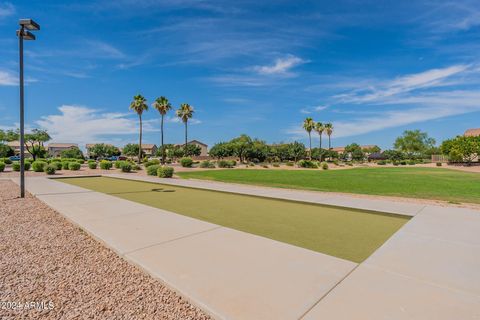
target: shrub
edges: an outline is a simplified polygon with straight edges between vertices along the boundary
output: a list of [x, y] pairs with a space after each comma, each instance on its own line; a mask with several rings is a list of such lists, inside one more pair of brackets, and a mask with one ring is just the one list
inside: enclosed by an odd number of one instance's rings
[[117, 169], [121, 169], [124, 163], [126, 163], [126, 162], [122, 160], [118, 160], [114, 162], [114, 167]]
[[139, 165], [135, 163], [131, 163], [132, 165], [132, 169], [136, 171], [142, 170], [142, 167]]
[[67, 170], [69, 169], [69, 163], [71, 163], [67, 161], [63, 161], [62, 163], [61, 161], [62, 169]]
[[200, 168], [215, 168], [215, 163], [211, 161], [207, 160], [203, 161], [199, 164]]
[[56, 166], [52, 164], [48, 164], [50, 165], [45, 166], [44, 171], [46, 174], [51, 175], [55, 174], [56, 170]]
[[158, 168], [162, 167], [159, 165], [151, 165], [146, 168], [147, 174], [148, 175], [152, 176], [156, 176], [158, 171]]
[[407, 164], [410, 165], [415, 165], [416, 163], [416, 161], [414, 160], [408, 160]]
[[85, 162], [85, 160], [83, 159], [76, 159], [75, 161], [80, 164], [84, 164]]
[[57, 161], [53, 161], [52, 160], [51, 165], [55, 167], [56, 170], [61, 170], [62, 168], [62, 163]]
[[0, 172], [3, 172], [5, 168], [5, 163], [4, 162], [0, 162]]
[[400, 160], [400, 165], [407, 165], [407, 161], [406, 160], [402, 160], [401, 162]]
[[286, 166], [294, 166], [294, 163], [290, 161], [286, 163]]
[[269, 168], [269, 166], [267, 165], [262, 165], [263, 168]]
[[307, 160], [302, 160], [298, 161], [298, 167], [309, 168], [318, 168], [318, 166], [316, 162], [315, 161]]
[[100, 163], [100, 168], [104, 170], [108, 170], [112, 168], [112, 162], [107, 160], [102, 160]]
[[237, 165], [237, 161], [235, 160], [228, 160], [233, 168], [235, 166]]
[[192, 167], [193, 161], [192, 159], [188, 157], [185, 157], [180, 159], [180, 163], [182, 167]]
[[172, 177], [174, 172], [174, 168], [172, 167], [164, 166], [160, 166], [157, 171], [157, 176], [161, 178], [170, 178]]
[[20, 163], [17, 161], [16, 161], [12, 163], [12, 170], [15, 171], [20, 171]]
[[8, 158], [3, 158], [2, 162], [7, 165], [13, 164], [12, 163], [12, 161]]
[[273, 163], [273, 167], [280, 167], [280, 164], [278, 163]]
[[328, 163], [324, 162], [323, 163], [322, 161], [321, 166], [323, 170], [328, 170], [329, 168]]
[[97, 163], [95, 162], [88, 162], [88, 165], [89, 169], [96, 169], [97, 167]]
[[442, 165], [442, 163], [441, 162], [437, 162], [436, 165], [437, 167], [441, 167]]
[[379, 165], [385, 165], [388, 163], [384, 160], [381, 160], [376, 163]]
[[399, 162], [397, 161], [393, 161], [393, 165], [395, 166], [398, 166], [399, 164]]
[[43, 161], [36, 161], [32, 163], [32, 167], [33, 171], [38, 172], [43, 172], [47, 163]]
[[[218, 161], [218, 167], [221, 168], [232, 168], [233, 166], [232, 162], [227, 160], [222, 160]], [[250, 166], [254, 166], [254, 164], [252, 163], [250, 163]]]
[[80, 169], [81, 165], [77, 162], [69, 162], [68, 167], [69, 170], [76, 171]]
[[61, 162], [62, 161], [61, 158], [53, 158], [52, 160], [51, 158], [51, 163], [56, 162]]
[[152, 159], [148, 161], [143, 165], [146, 167], [148, 167], [154, 165], [158, 165], [160, 164], [160, 160], [156, 159]]
[[132, 168], [132, 164], [128, 162], [124, 162], [121, 167], [121, 171], [124, 172], [131, 172]]

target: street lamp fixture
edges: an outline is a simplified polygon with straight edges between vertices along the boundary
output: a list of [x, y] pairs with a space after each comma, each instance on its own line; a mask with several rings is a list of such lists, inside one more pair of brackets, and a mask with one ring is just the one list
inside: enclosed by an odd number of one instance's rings
[[35, 40], [35, 37], [30, 31], [40, 30], [40, 26], [36, 22], [31, 19], [19, 19], [20, 30], [17, 30], [17, 36], [19, 39], [19, 68], [20, 74], [19, 78], [20, 86], [20, 197], [23, 198], [25, 197], [25, 178], [24, 157], [25, 153], [24, 138], [24, 70], [23, 55], [24, 57], [23, 48], [23, 40]]

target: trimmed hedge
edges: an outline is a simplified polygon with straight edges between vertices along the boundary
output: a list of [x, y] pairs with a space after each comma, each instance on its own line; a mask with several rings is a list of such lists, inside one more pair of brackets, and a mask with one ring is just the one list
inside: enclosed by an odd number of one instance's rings
[[[20, 162], [18, 161], [16, 161], [12, 163], [12, 167], [13, 171], [20, 171]], [[25, 162], [24, 165], [25, 171], [28, 171], [30, 169], [31, 165], [29, 162]]]
[[180, 159], [180, 163], [182, 167], [192, 167], [193, 163], [193, 160], [192, 159], [188, 157], [185, 157]]
[[104, 170], [108, 170], [112, 168], [112, 162], [107, 160], [102, 160], [100, 163], [100, 168]]
[[97, 167], [97, 163], [95, 162], [88, 162], [88, 167], [91, 169], [96, 169]]
[[232, 168], [236, 165], [236, 161], [234, 160], [221, 160], [217, 162], [219, 168]]
[[147, 167], [146, 172], [147, 170], [147, 175], [154, 176], [156, 176], [159, 168], [162, 166], [159, 165], [151, 165]]
[[131, 172], [132, 170], [132, 164], [128, 162], [124, 162], [121, 166], [121, 171], [124, 172]]
[[308, 168], [318, 168], [318, 164], [314, 161], [308, 160], [301, 160], [297, 163], [299, 167]]
[[161, 178], [170, 178], [172, 177], [174, 172], [174, 167], [162, 166], [158, 168], [157, 172], [157, 176]]
[[45, 168], [47, 165], [47, 163], [43, 161], [35, 161], [32, 163], [32, 167], [33, 171], [38, 172], [43, 172]]
[[207, 160], [203, 161], [199, 164], [200, 168], [215, 168], [215, 163], [211, 161]]
[[11, 160], [8, 158], [4, 158], [1, 160], [4, 164], [8, 165], [12, 164], [12, 160]]
[[0, 162], [0, 172], [3, 172], [5, 168], [5, 166], [6, 166], [4, 162]]
[[148, 161], [144, 164], [145, 167], [149, 167], [153, 165], [158, 165], [160, 164], [160, 160], [156, 159], [152, 159]]
[[74, 171], [76, 171], [80, 169], [81, 165], [80, 163], [76, 162], [70, 162], [68, 166], [68, 169]]
[[44, 169], [44, 172], [49, 175], [51, 175], [55, 174], [56, 170], [56, 166], [52, 164], [47, 165]]
[[126, 162], [122, 160], [118, 160], [114, 162], [114, 167], [117, 169], [121, 169], [123, 165]]
[[69, 163], [71, 163], [67, 161], [63, 161], [61, 162], [62, 168], [62, 169], [67, 170], [69, 169]]
[[62, 163], [58, 161], [52, 161], [50, 165], [54, 166], [56, 170], [61, 170], [62, 168]]
[[322, 161], [321, 166], [323, 170], [328, 170], [329, 168], [328, 163], [327, 162], [323, 162]]

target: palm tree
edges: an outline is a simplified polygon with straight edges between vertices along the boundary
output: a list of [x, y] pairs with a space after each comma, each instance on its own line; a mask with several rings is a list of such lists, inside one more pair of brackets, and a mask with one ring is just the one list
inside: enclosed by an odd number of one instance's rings
[[157, 110], [158, 110], [161, 116], [161, 140], [162, 160], [162, 164], [165, 164], [165, 160], [164, 139], [164, 117], [167, 113], [168, 111], [172, 109], [172, 107], [170, 103], [166, 97], [162, 96], [158, 98], [157, 98], [153, 104], [151, 105]]
[[146, 104], [146, 100], [141, 94], [134, 96], [133, 100], [130, 105], [130, 109], [135, 111], [138, 114], [139, 118], [139, 146], [138, 163], [142, 162], [141, 161], [142, 149], [142, 115], [144, 111], [148, 110], [148, 105]]
[[331, 148], [331, 136], [333, 132], [333, 125], [331, 123], [327, 123], [326, 125], [325, 123], [325, 130], [328, 136], [329, 144], [329, 151]]
[[321, 122], [317, 122], [314, 129], [319, 135], [319, 159], [321, 162], [322, 154], [322, 136], [324, 129], [325, 131], [325, 127]]
[[192, 118], [193, 116], [194, 111], [193, 107], [186, 103], [182, 103], [180, 107], [176, 112], [176, 114], [182, 121], [185, 125], [185, 138], [184, 155], [187, 155], [187, 141], [188, 137], [187, 133], [188, 133], [187, 129], [188, 119]]
[[315, 127], [315, 123], [312, 118], [309, 117], [304, 120], [303, 127], [308, 133], [309, 137], [309, 147], [310, 145], [309, 156], [310, 160], [312, 159], [311, 154], [312, 156], [312, 149], [311, 136], [311, 132]]

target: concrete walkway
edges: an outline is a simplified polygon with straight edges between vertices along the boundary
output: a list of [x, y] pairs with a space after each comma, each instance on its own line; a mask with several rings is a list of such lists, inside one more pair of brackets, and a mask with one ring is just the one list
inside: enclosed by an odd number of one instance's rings
[[[368, 259], [360, 265], [330, 256], [190, 218], [104, 194], [95, 192], [43, 177], [27, 179], [27, 190], [123, 256], [170, 286], [219, 319], [406, 319], [431, 320], [452, 319], [480, 319], [480, 212], [466, 209], [416, 205], [401, 207], [402, 203], [341, 197], [333, 199], [308, 192], [183, 180], [160, 179], [155, 177], [135, 177], [135, 179], [218, 190], [288, 199], [331, 204], [386, 212], [399, 211], [414, 216], [409, 222]], [[116, 175], [132, 179], [131, 175]]]

